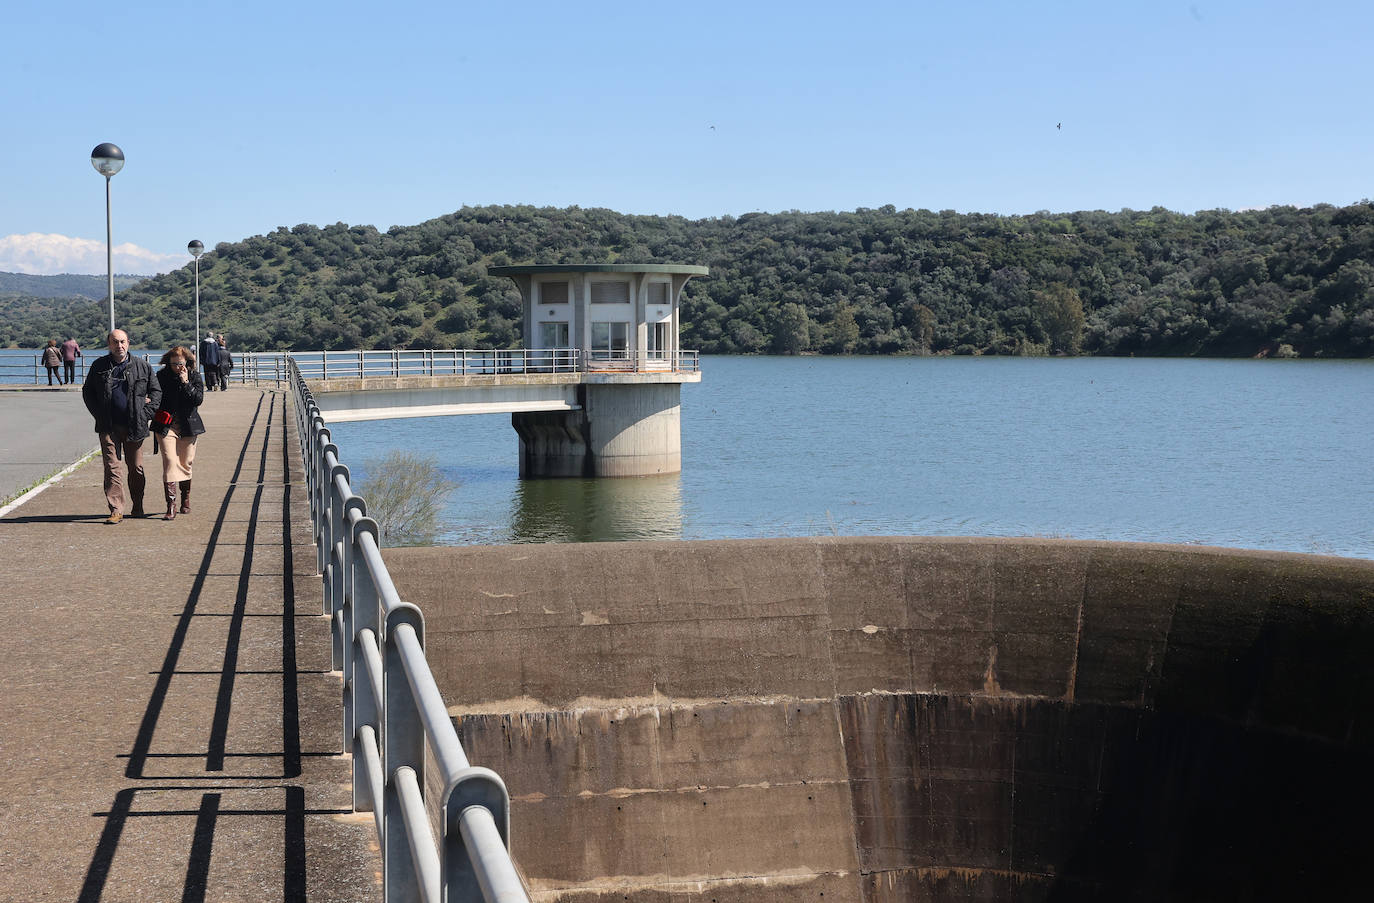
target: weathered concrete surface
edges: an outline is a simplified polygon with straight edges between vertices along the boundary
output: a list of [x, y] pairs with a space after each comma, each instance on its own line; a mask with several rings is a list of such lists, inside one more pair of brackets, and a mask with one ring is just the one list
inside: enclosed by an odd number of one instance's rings
[[[89, 462], [0, 520], [0, 762], [0, 901], [104, 901], [247, 900], [371, 901], [379, 897], [371, 821], [350, 815], [349, 764], [340, 754], [340, 680], [329, 672], [329, 644], [308, 528], [294, 426], [284, 395], [237, 388], [208, 395], [202, 412], [209, 431], [198, 445], [192, 514], [168, 523], [150, 517], [106, 527], [99, 458]], [[155, 489], [162, 460], [145, 453], [151, 511], [161, 511]]]
[[1374, 562], [1184, 547], [1019, 540], [827, 539], [646, 543], [389, 550], [385, 554], [402, 595], [426, 611], [428, 655], [473, 762], [498, 769], [512, 790], [515, 855], [540, 900], [637, 900], [1064, 900], [1364, 899], [1369, 894], [1363, 867], [1374, 788], [1370, 765], [1374, 736]]
[[561, 412], [548, 411], [512, 413], [512, 425], [519, 437], [520, 475], [525, 478], [582, 477], [640, 477], [681, 472], [680, 405], [681, 385], [673, 384], [589, 385], [577, 387], [576, 410]]

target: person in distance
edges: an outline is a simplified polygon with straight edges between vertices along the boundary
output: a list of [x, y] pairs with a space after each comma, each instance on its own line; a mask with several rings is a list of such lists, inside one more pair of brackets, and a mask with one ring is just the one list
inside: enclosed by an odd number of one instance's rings
[[62, 356], [55, 339], [51, 339], [41, 353], [42, 361], [47, 373], [49, 387], [53, 385], [56, 377], [56, 385], [62, 385], [62, 377], [60, 371]]
[[217, 342], [213, 333], [207, 333], [206, 337], [200, 342], [200, 362], [204, 372], [204, 379], [205, 391], [214, 391], [218, 381], [218, 367], [219, 363]]
[[69, 385], [74, 382], [75, 374], [75, 358], [83, 356], [79, 345], [74, 338], [69, 338], [59, 346], [62, 352], [65, 378], [65, 383]]
[[217, 339], [218, 369], [218, 390], [227, 391], [227, 379], [234, 366], [232, 355], [227, 348], [224, 334], [218, 334]]

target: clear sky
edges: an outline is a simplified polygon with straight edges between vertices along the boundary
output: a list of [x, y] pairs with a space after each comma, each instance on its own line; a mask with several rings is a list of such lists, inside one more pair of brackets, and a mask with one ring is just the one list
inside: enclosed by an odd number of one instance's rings
[[1164, 207], [1177, 210], [1350, 203], [1374, 196], [1373, 3], [1363, 0], [1293, 2], [1080, 0], [932, 2], [514, 3], [428, 2], [42, 3], [21, 1], [0, 6], [0, 118], [0, 271], [104, 273], [104, 188], [88, 154], [101, 141], [119, 144], [128, 162], [112, 183], [117, 272], [149, 273], [183, 266], [193, 237], [210, 246], [301, 223], [411, 225], [469, 205], [523, 203], [703, 217], [759, 211], [906, 207], [1001, 213]]

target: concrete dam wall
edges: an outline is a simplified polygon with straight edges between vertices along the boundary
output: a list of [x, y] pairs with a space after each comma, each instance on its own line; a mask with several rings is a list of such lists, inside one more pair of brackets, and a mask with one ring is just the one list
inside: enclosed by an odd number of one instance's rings
[[385, 555], [402, 596], [425, 610], [429, 658], [472, 761], [500, 771], [512, 793], [513, 850], [537, 900], [553, 901], [758, 901], [1367, 899], [1373, 891], [1364, 866], [1374, 802], [1374, 562], [1190, 547], [1052, 541], [818, 538], [782, 540], [545, 545], [387, 550]]

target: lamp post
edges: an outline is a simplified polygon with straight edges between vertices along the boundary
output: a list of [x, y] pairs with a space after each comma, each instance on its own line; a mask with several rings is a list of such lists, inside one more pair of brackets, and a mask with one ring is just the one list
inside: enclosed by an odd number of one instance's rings
[[199, 260], [204, 251], [204, 244], [199, 240], [193, 240], [187, 244], [187, 250], [195, 259], [195, 328], [191, 348], [195, 350], [200, 339], [199, 283], [198, 272]]
[[125, 162], [124, 154], [117, 145], [110, 143], [102, 143], [94, 148], [91, 155], [91, 162], [96, 171], [106, 178], [107, 246], [107, 270], [108, 278], [107, 287], [110, 309], [110, 332], [115, 330], [112, 248], [111, 208], [110, 201], [110, 179], [121, 170]]

